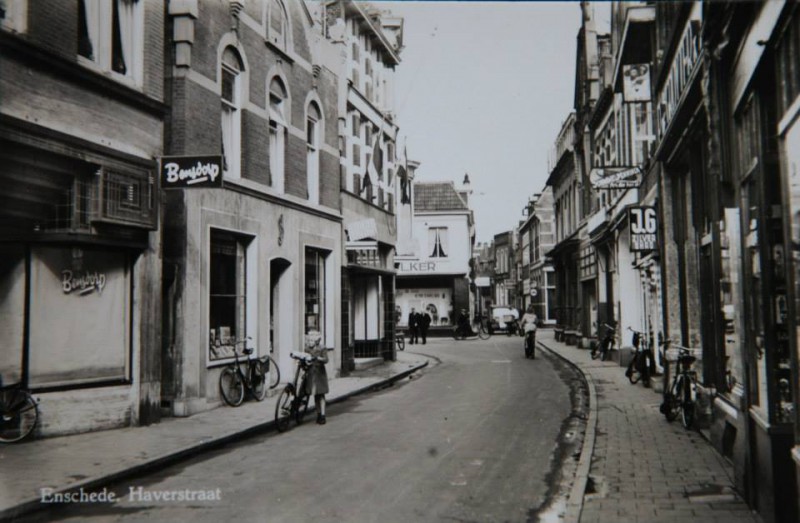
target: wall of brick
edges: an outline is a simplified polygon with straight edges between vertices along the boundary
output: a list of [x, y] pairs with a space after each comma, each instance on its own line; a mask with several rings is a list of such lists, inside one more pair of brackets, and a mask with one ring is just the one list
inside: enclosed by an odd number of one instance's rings
[[286, 5], [292, 27], [293, 45], [295, 53], [307, 61], [311, 62], [311, 57], [310, 48], [306, 31], [307, 18], [303, 8], [298, 1], [288, 0]]
[[29, 3], [27, 39], [36, 45], [70, 60], [76, 60], [77, 55], [78, 29], [78, 1], [66, 2], [58, 0], [43, 0]]

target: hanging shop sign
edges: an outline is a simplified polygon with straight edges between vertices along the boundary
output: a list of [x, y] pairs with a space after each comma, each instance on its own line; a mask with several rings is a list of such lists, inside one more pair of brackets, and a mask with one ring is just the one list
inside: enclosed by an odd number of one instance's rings
[[629, 212], [630, 240], [630, 251], [635, 252], [653, 251], [657, 249], [657, 216], [655, 207], [630, 207]]
[[223, 184], [223, 164], [221, 155], [213, 156], [163, 156], [160, 161], [161, 187], [165, 189], [208, 188], [221, 188]]
[[620, 189], [635, 188], [640, 185], [642, 172], [639, 166], [633, 167], [611, 167], [593, 168], [590, 172], [590, 182], [594, 189]]

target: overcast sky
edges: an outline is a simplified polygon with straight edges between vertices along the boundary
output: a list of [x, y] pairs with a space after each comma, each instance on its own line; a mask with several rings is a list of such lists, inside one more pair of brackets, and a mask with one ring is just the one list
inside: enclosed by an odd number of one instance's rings
[[[522, 210], [531, 194], [543, 190], [548, 174], [547, 158], [561, 125], [573, 107], [576, 39], [581, 21], [579, 2], [417, 2], [375, 2], [404, 18], [404, 47], [395, 77], [395, 99], [401, 134], [407, 136], [409, 158], [421, 162], [417, 175], [417, 181], [451, 180], [460, 183], [466, 172], [471, 177], [478, 241], [488, 241], [497, 233], [511, 229], [522, 217]], [[594, 5], [599, 19], [609, 19], [600, 12], [606, 4]]]

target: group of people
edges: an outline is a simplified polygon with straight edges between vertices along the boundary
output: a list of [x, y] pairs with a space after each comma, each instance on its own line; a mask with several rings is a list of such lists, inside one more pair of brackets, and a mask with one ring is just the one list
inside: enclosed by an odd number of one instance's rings
[[411, 344], [418, 343], [421, 337], [421, 344], [426, 344], [427, 333], [432, 320], [430, 314], [426, 311], [416, 312], [415, 308], [412, 308], [409, 315], [408, 322], [410, 341]]

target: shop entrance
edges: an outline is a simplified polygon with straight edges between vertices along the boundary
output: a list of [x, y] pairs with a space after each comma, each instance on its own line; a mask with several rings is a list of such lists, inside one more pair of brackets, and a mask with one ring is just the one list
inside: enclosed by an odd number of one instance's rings
[[294, 323], [292, 316], [293, 307], [293, 296], [291, 282], [291, 262], [283, 258], [275, 258], [270, 261], [270, 295], [269, 318], [269, 346], [273, 351], [273, 356], [278, 361], [282, 368], [289, 358], [280, 358], [284, 352], [292, 350], [292, 331], [291, 327]]

